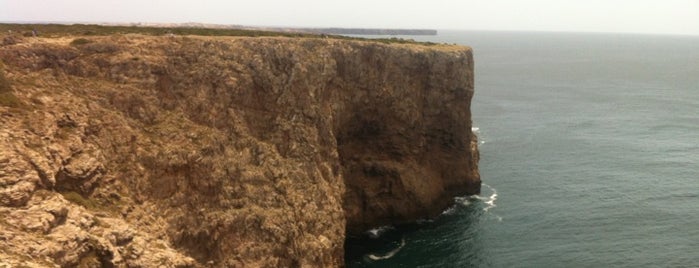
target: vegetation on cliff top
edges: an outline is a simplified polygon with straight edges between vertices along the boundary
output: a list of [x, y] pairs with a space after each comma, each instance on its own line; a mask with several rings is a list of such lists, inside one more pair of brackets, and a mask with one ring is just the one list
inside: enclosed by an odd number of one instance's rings
[[14, 107], [15, 108], [20, 106], [21, 102], [13, 93], [11, 84], [5, 76], [4, 65], [0, 60], [0, 106]]
[[28, 36], [33, 36], [34, 32], [40, 36], [45, 37], [57, 37], [83, 35], [88, 36], [101, 36], [119, 34], [139, 34], [159, 36], [172, 34], [177, 35], [221, 36], [265, 37], [279, 36], [284, 37], [309, 38], [327, 38], [351, 40], [367, 40], [385, 43], [417, 44], [426, 45], [434, 45], [437, 43], [427, 42], [419, 42], [410, 39], [394, 38], [370, 39], [337, 35], [318, 34], [297, 32], [279, 32], [258, 30], [236, 29], [181, 27], [156, 27], [134, 26], [109, 26], [89, 24], [4, 24], [0, 23], [0, 33], [16, 32]]
[[0, 93], [4, 93], [9, 92], [12, 90], [11, 86], [9, 82], [5, 76], [4, 72], [4, 68], [2, 63], [0, 60]]

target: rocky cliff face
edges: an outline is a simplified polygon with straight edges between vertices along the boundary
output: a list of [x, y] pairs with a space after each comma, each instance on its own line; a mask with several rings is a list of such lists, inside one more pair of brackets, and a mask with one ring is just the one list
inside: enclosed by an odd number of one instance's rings
[[360, 232], [370, 227], [434, 216], [451, 204], [453, 196], [479, 192], [477, 138], [471, 133], [470, 102], [473, 92], [473, 64], [470, 48], [438, 45], [392, 44], [314, 38], [151, 37], [129, 35], [105, 37], [10, 40], [0, 47], [0, 199], [0, 265], [52, 266], [217, 267], [269, 267], [342, 266], [345, 232]]

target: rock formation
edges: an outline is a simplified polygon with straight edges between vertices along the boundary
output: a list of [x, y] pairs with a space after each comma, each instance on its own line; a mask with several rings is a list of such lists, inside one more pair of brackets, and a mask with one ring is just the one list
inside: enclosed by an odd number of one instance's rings
[[343, 244], [346, 232], [360, 232], [371, 227], [435, 216], [450, 204], [454, 196], [479, 192], [480, 182], [477, 168], [478, 154], [471, 127], [470, 102], [473, 92], [473, 62], [470, 48], [444, 45], [394, 44], [320, 38], [162, 37], [118, 35], [101, 37], [17, 38], [0, 46], [0, 222], [0, 265], [39, 267], [329, 267], [343, 266]]

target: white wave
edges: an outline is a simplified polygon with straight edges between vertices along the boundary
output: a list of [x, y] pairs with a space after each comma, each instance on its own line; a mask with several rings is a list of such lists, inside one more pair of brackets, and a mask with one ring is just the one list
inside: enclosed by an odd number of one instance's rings
[[390, 226], [383, 226], [368, 230], [367, 232], [371, 238], [377, 238], [387, 231], [390, 230], [394, 229], [394, 227]]
[[471, 197], [470, 196], [468, 197], [455, 197], [454, 199], [455, 203], [459, 204], [463, 206], [467, 206], [471, 204], [471, 200], [470, 202]]
[[469, 196], [470, 201], [471, 200], [476, 200], [487, 201], [490, 199], [487, 197], [485, 197], [477, 195], [471, 195], [473, 196]]
[[481, 184], [484, 186], [488, 188], [492, 191], [492, 193], [485, 201], [484, 199], [484, 203], [488, 205], [482, 210], [487, 211], [497, 206], [495, 203], [495, 202], [497, 199], [498, 195], [496, 189], [486, 184]]
[[472, 132], [477, 133], [479, 133], [479, 129], [480, 131], [479, 127], [472, 127]]
[[[497, 191], [496, 189], [484, 183], [483, 182], [482, 186], [486, 187], [490, 190], [491, 194], [490, 196], [473, 195], [466, 197], [468, 198], [463, 198], [463, 202], [465, 202], [465, 206], [466, 205], [470, 204], [470, 201], [477, 200], [483, 201], [487, 206], [483, 209], [486, 211], [490, 210], [492, 208], [496, 207], [495, 201], [496, 201], [498, 196]], [[457, 199], [456, 198], [457, 202], [462, 199], [460, 198], [461, 199]]]
[[490, 198], [490, 200], [484, 203], [488, 205], [484, 209], [484, 211], [487, 211], [497, 206], [495, 203], [495, 201], [497, 198], [497, 194], [493, 194]]
[[403, 237], [401, 240], [401, 244], [395, 249], [383, 255], [369, 254], [367, 256], [369, 259], [374, 260], [381, 260], [388, 259], [392, 257], [402, 249], [405, 245], [405, 240]]
[[459, 206], [463, 206], [463, 207], [468, 206], [472, 203], [470, 202], [471, 196], [466, 196], [462, 197], [458, 196], [453, 198], [455, 199], [454, 200], [455, 204], [442, 212], [441, 215], [450, 215], [454, 214], [457, 210]]
[[455, 213], [456, 211], [456, 206], [452, 206], [448, 208], [441, 213], [441, 215], [451, 215]]

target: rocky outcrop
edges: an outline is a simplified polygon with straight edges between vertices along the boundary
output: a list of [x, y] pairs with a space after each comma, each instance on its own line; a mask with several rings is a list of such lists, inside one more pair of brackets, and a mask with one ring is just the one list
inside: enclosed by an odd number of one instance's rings
[[394, 44], [315, 38], [153, 37], [124, 35], [105, 37], [40, 39], [26, 38], [0, 46], [4, 86], [0, 96], [0, 265], [105, 267], [112, 266], [147, 267], [273, 267], [342, 266], [344, 235], [376, 226], [434, 216], [451, 204], [453, 196], [479, 192], [480, 182], [477, 168], [478, 154], [470, 120], [470, 101], [473, 94], [473, 64], [470, 48], [444, 45]]

